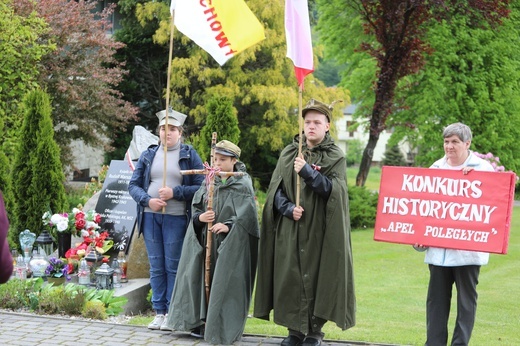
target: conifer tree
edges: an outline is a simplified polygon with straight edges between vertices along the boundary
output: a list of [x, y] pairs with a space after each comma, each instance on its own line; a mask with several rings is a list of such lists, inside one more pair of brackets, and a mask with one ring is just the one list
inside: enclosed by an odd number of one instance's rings
[[223, 140], [225, 139], [234, 143], [238, 144], [240, 133], [238, 125], [237, 111], [233, 106], [232, 100], [226, 97], [214, 97], [208, 101], [207, 106], [208, 116], [205, 124], [202, 128], [196, 144], [197, 150], [203, 160], [209, 161], [210, 156], [212, 133], [217, 131], [217, 141]]
[[[8, 196], [9, 192], [9, 185], [10, 187], [9, 180], [9, 162], [3, 150], [0, 150], [0, 190], [2, 190], [6, 205], [10, 199]], [[4, 133], [4, 124], [3, 119], [0, 118], [0, 133]]]
[[402, 153], [397, 145], [395, 145], [386, 149], [383, 160], [382, 159], [382, 164], [388, 166], [406, 166], [406, 162]]
[[28, 93], [24, 100], [25, 114], [20, 136], [21, 140], [15, 153], [15, 159], [12, 172], [12, 189], [14, 209], [12, 215], [12, 224], [10, 238], [17, 243], [18, 235], [23, 229], [28, 229], [38, 235], [42, 229], [42, 216], [49, 208], [53, 213], [65, 211], [66, 203], [66, 198], [64, 186], [65, 177], [62, 171], [62, 167], [59, 157], [60, 153], [59, 148], [54, 139], [54, 131], [51, 118], [51, 109], [49, 97], [43, 90], [35, 90]]

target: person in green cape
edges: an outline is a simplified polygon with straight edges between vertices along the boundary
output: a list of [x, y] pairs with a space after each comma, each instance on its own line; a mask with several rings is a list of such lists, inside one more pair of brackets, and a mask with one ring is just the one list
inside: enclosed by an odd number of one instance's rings
[[[258, 272], [254, 304], [254, 317], [269, 320], [270, 311], [274, 309], [274, 323], [288, 328], [288, 336], [281, 342], [283, 346], [313, 346], [321, 344], [324, 336], [322, 328], [327, 321], [332, 321], [343, 330], [354, 326], [356, 305], [353, 276], [348, 198], [346, 180], [346, 159], [341, 149], [335, 145], [329, 133], [332, 107], [312, 98], [302, 111], [304, 122], [301, 154], [299, 154], [299, 135], [282, 151], [269, 186], [262, 217], [259, 247]], [[297, 202], [297, 179], [302, 179], [300, 186], [300, 198]]]
[[[259, 229], [256, 201], [251, 178], [246, 172], [245, 165], [239, 159], [241, 151], [239, 147], [227, 140], [222, 140], [215, 145], [214, 166], [210, 169], [217, 169], [223, 172], [242, 172], [242, 174], [223, 178], [215, 171], [212, 210], [207, 210], [208, 182], [204, 183], [194, 196], [192, 206], [192, 219], [189, 225], [183, 247], [176, 281], [166, 322], [168, 326], [174, 330], [191, 332], [192, 336], [203, 338], [210, 344], [231, 344], [241, 338], [245, 326], [252, 295], [257, 262]], [[206, 301], [205, 278], [206, 235], [208, 231], [212, 232], [213, 239], [211, 250], [211, 280], [209, 301]], [[208, 230], [208, 224], [212, 225]]]

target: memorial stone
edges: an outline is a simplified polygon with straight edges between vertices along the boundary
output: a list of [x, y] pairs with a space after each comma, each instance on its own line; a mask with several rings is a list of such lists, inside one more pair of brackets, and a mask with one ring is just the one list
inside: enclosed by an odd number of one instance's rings
[[126, 162], [122, 160], [112, 160], [108, 169], [106, 177], [95, 208], [96, 212], [100, 214], [102, 218], [101, 228], [107, 230], [114, 243], [114, 248], [109, 251], [117, 253], [121, 250], [127, 250], [133, 232], [136, 219], [136, 204], [128, 192], [128, 184], [132, 175], [132, 171]]
[[102, 222], [101, 227], [109, 232], [110, 237], [114, 240], [114, 246], [109, 252], [113, 257], [117, 257], [119, 251], [124, 251], [128, 256], [128, 279], [149, 278], [149, 264], [146, 250], [143, 239], [137, 237], [136, 222], [136, 203], [128, 193], [128, 184], [132, 175], [132, 171], [127, 162], [123, 160], [112, 160], [109, 167], [102, 189], [99, 194], [97, 203], [95, 209], [102, 217]]

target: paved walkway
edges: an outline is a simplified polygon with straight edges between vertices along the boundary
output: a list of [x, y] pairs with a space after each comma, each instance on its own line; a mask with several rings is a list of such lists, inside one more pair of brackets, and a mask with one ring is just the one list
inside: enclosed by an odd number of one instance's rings
[[[34, 346], [39, 345], [51, 346], [60, 345], [67, 345], [74, 346], [81, 345], [126, 346], [130, 345], [149, 346], [176, 345], [210, 345], [202, 340], [193, 338], [188, 333], [152, 331], [143, 326], [133, 326], [125, 324], [117, 324], [68, 318], [41, 316], [30, 314], [10, 312], [0, 312], [0, 345]], [[277, 337], [256, 336], [244, 335], [241, 341], [234, 344], [237, 345], [250, 346], [257, 345], [279, 345], [282, 339]], [[375, 346], [383, 346], [383, 344], [372, 344], [359, 342], [337, 341], [325, 341], [323, 345], [334, 346], [352, 346], [356, 345]]]

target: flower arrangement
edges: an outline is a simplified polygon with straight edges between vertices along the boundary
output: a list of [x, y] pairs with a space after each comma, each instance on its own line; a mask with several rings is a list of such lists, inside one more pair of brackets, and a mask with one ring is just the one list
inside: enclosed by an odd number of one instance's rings
[[52, 212], [48, 211], [43, 214], [42, 219], [44, 226], [47, 226], [52, 237], [56, 240], [58, 232], [70, 233], [74, 235], [80, 234], [84, 236], [83, 232], [87, 232], [99, 229], [101, 221], [101, 215], [92, 210], [85, 212], [82, 211], [81, 206], [78, 208], [73, 208], [72, 213], [62, 213], [52, 214]]
[[68, 273], [69, 275], [72, 271], [72, 267], [66, 262], [59, 258], [54, 257], [50, 257], [49, 260], [49, 264], [45, 270], [45, 274], [50, 277], [61, 278], [59, 277], [64, 277], [68, 278]]
[[90, 230], [82, 230], [83, 241], [76, 246], [68, 250], [65, 254], [65, 256], [68, 260], [69, 264], [73, 265], [86, 255], [91, 251], [95, 251], [102, 255], [110, 249], [114, 245], [113, 240], [107, 239], [109, 235], [107, 231], [99, 232], [95, 228]]

